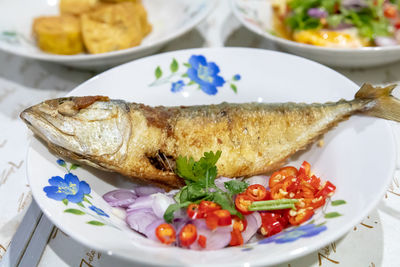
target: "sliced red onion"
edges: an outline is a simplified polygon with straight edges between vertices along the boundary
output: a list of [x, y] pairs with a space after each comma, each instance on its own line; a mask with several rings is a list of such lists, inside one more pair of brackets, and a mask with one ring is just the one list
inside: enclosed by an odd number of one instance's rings
[[165, 223], [165, 221], [161, 219], [157, 219], [148, 225], [143, 233], [145, 235], [150, 239], [155, 241], [159, 242], [159, 240], [156, 235], [156, 229], [160, 224]]
[[328, 15], [328, 13], [324, 10], [320, 8], [312, 8], [308, 9], [307, 13], [310, 17], [319, 18], [326, 18]]
[[225, 177], [220, 177], [215, 180], [215, 185], [220, 189], [225, 192], [227, 192], [227, 190], [224, 185], [224, 183], [232, 180], [231, 178]]
[[165, 190], [158, 187], [152, 186], [138, 186], [137, 188], [136, 186], [134, 190], [139, 197], [144, 196], [146, 196], [157, 193], [165, 193]]
[[217, 227], [214, 231], [209, 230], [205, 223], [204, 219], [196, 219], [193, 223], [196, 227], [198, 236], [202, 235], [206, 237], [206, 248], [203, 248], [198, 244], [197, 239], [190, 247], [190, 249], [201, 250], [213, 250], [220, 249], [225, 247], [230, 244], [231, 236], [232, 226]]
[[153, 199], [152, 206], [153, 211], [155, 215], [159, 218], [163, 218], [165, 212], [169, 206], [170, 205], [176, 203], [171, 196], [167, 196], [166, 194], [158, 193], [154, 194], [153, 193], [150, 197]]
[[187, 216], [184, 218], [175, 218], [172, 224], [173, 225], [175, 230], [176, 230], [177, 240], [177, 244], [180, 245], [179, 242], [180, 241], [178, 237], [178, 236], [180, 232], [183, 228], [183, 227], [189, 223], [192, 223], [192, 219], [191, 221]]
[[254, 176], [249, 178], [248, 177], [245, 181], [250, 185], [257, 184], [263, 185], [265, 187], [269, 186], [268, 185], [268, 177], [266, 176]]
[[111, 191], [103, 195], [103, 199], [110, 205], [113, 207], [127, 207], [134, 202], [137, 197], [137, 196], [133, 190], [123, 189], [118, 189]]
[[157, 216], [153, 213], [152, 209], [139, 209], [127, 214], [126, 221], [127, 223], [132, 229], [144, 234], [145, 234], [146, 230], [146, 227], [155, 221], [158, 220]]
[[138, 197], [133, 204], [129, 205], [128, 210], [127, 208], [127, 213], [129, 213], [135, 210], [140, 209], [146, 208], [148, 209], [152, 209], [153, 198], [150, 196], [144, 196], [142, 197]]
[[248, 242], [257, 232], [260, 227], [261, 227], [261, 223], [262, 223], [260, 214], [257, 212], [253, 212], [252, 214], [245, 216], [245, 217], [247, 221], [247, 225], [246, 229], [242, 233], [243, 240], [244, 244]]
[[399, 44], [396, 39], [389, 37], [376, 37], [375, 40], [374, 39], [376, 45], [382, 47], [390, 46], [394, 46], [399, 45]]

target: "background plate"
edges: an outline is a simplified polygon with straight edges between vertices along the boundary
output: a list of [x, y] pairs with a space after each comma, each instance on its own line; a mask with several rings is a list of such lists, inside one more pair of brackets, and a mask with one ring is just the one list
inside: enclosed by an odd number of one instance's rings
[[366, 47], [354, 49], [331, 48], [323, 47], [300, 43], [285, 39], [271, 33], [274, 32], [272, 20], [272, 11], [271, 4], [274, 0], [267, 0], [263, 1], [257, 0], [231, 0], [231, 6], [234, 14], [245, 27], [257, 34], [276, 44], [285, 51], [311, 59], [327, 65], [341, 67], [368, 67], [392, 63], [400, 60], [400, 45], [383, 47]]
[[[203, 20], [208, 14], [214, 6], [214, 1], [200, 0], [144, 0], [142, 1], [147, 11], [149, 20], [153, 27], [152, 32], [143, 39], [142, 43], [138, 46], [122, 50], [99, 54], [56, 55], [41, 51], [36, 45], [32, 35], [32, 22], [35, 17], [47, 15], [55, 15], [59, 14], [58, 6], [59, 0], [35, 0], [31, 1], [17, 0], [3, 0], [0, 5], [0, 49], [20, 56], [58, 63], [74, 67], [94, 69], [102, 69], [129, 61], [133, 59], [145, 56], [153, 53], [159, 49], [167, 42], [182, 35], [190, 30]], [[12, 33], [12, 36], [6, 33]]]

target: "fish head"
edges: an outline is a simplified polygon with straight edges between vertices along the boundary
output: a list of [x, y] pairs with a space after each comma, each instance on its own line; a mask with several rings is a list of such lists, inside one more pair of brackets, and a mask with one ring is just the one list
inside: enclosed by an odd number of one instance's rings
[[76, 159], [83, 158], [110, 157], [120, 157], [126, 154], [127, 146], [131, 128], [129, 120], [129, 107], [125, 102], [116, 100], [110, 101], [108, 97], [96, 96], [91, 96], [87, 97], [71, 97], [48, 100], [24, 110], [20, 116], [32, 131], [48, 143], [51, 148], [63, 156], [67, 156]]

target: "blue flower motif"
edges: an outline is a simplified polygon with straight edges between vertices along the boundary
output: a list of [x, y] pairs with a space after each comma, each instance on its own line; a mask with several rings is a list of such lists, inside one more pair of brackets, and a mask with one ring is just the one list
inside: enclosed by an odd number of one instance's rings
[[300, 238], [305, 237], [309, 237], [317, 235], [321, 232], [326, 230], [328, 228], [324, 225], [307, 224], [291, 229], [292, 230], [282, 232], [265, 239], [262, 240], [257, 243], [262, 244], [264, 244], [273, 242], [277, 243], [281, 243], [292, 242]]
[[59, 176], [55, 176], [48, 180], [50, 185], [43, 188], [44, 192], [46, 193], [47, 197], [57, 200], [61, 201], [65, 199], [71, 202], [76, 203], [82, 202], [85, 194], [89, 194], [91, 191], [90, 186], [84, 181], [79, 181], [78, 177], [72, 173], [68, 173], [64, 175], [64, 179]]
[[57, 164], [64, 167], [65, 165], [66, 167], [66, 162], [64, 160], [60, 159], [58, 159], [57, 162]]
[[175, 93], [176, 92], [178, 92], [182, 90], [185, 85], [185, 83], [181, 80], [180, 80], [176, 82], [173, 82], [171, 87], [171, 91]]
[[237, 74], [233, 76], [233, 80], [235, 81], [239, 81], [241, 78], [242, 77], [238, 74]]
[[98, 215], [108, 217], [110, 216], [104, 212], [104, 211], [99, 208], [95, 207], [96, 206], [91, 205], [89, 208], [93, 211], [97, 213]]
[[194, 82], [198, 84], [203, 92], [210, 95], [214, 95], [218, 92], [217, 87], [223, 86], [225, 82], [224, 78], [217, 75], [220, 71], [219, 67], [213, 62], [208, 62], [204, 56], [200, 55], [192, 55], [189, 60], [190, 67], [187, 72], [188, 77]]

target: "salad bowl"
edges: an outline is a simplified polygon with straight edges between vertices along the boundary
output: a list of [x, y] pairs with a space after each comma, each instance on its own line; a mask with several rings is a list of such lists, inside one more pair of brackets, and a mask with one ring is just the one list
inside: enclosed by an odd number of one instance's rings
[[[313, 146], [287, 163], [298, 168], [303, 160], [310, 162], [314, 173], [336, 185], [337, 189], [331, 200], [306, 223], [297, 227], [292, 227], [279, 234], [260, 240], [254, 240], [242, 246], [224, 248], [219, 250], [199, 251], [164, 245], [153, 241], [130, 229], [117, 212], [102, 199], [104, 194], [117, 188], [133, 189], [137, 184], [115, 174], [77, 165], [67, 159], [62, 160], [50, 152], [44, 144], [34, 137], [27, 152], [27, 174], [34, 198], [44, 213], [59, 228], [68, 235], [87, 246], [141, 266], [262, 266], [275, 265], [310, 253], [343, 236], [367, 215], [379, 202], [393, 176], [395, 165], [395, 146], [390, 124], [384, 120], [355, 115], [325, 135], [323, 147]], [[352, 99], [359, 87], [340, 74], [320, 64], [292, 55], [258, 49], [238, 48], [216, 48], [184, 50], [161, 54], [137, 60], [109, 70], [93, 78], [74, 89], [69, 95], [78, 96], [103, 94], [115, 99], [123, 99], [127, 101], [163, 106], [214, 104], [225, 101], [233, 103], [254, 102], [319, 102], [336, 101], [342, 98]], [[217, 85], [213, 94], [193, 82], [185, 75], [191, 67], [188, 62], [199, 55], [203, 56], [205, 61], [218, 69], [217, 74], [226, 82]], [[79, 190], [63, 188], [62, 195], [56, 189], [65, 186], [71, 181], [79, 185]]]
[[361, 68], [389, 64], [400, 60], [400, 45], [377, 47], [347, 48], [335, 48], [318, 46], [301, 43], [282, 38], [278, 36], [274, 33], [273, 22], [272, 0], [258, 1], [260, 0], [231, 0], [231, 7], [236, 18], [248, 29], [272, 42], [283, 50], [330, 66], [339, 67], [348, 67]]
[[58, 0], [51, 1], [41, 0], [30, 1], [14, 0], [7, 0], [0, 3], [0, 49], [4, 51], [24, 57], [45, 61], [58, 63], [69, 66], [85, 69], [104, 69], [141, 57], [151, 54], [157, 51], [168, 42], [184, 34], [192, 29], [206, 17], [214, 5], [214, 2], [202, 0], [175, 0], [166, 2], [161, 0], [144, 0], [143, 3], [147, 11], [149, 20], [153, 28], [151, 33], [145, 37], [140, 45], [126, 49], [98, 54], [91, 54], [61, 55], [51, 54], [40, 50], [37, 46], [32, 35], [32, 23], [34, 18], [39, 16], [59, 14], [58, 8], [59, 4]]

